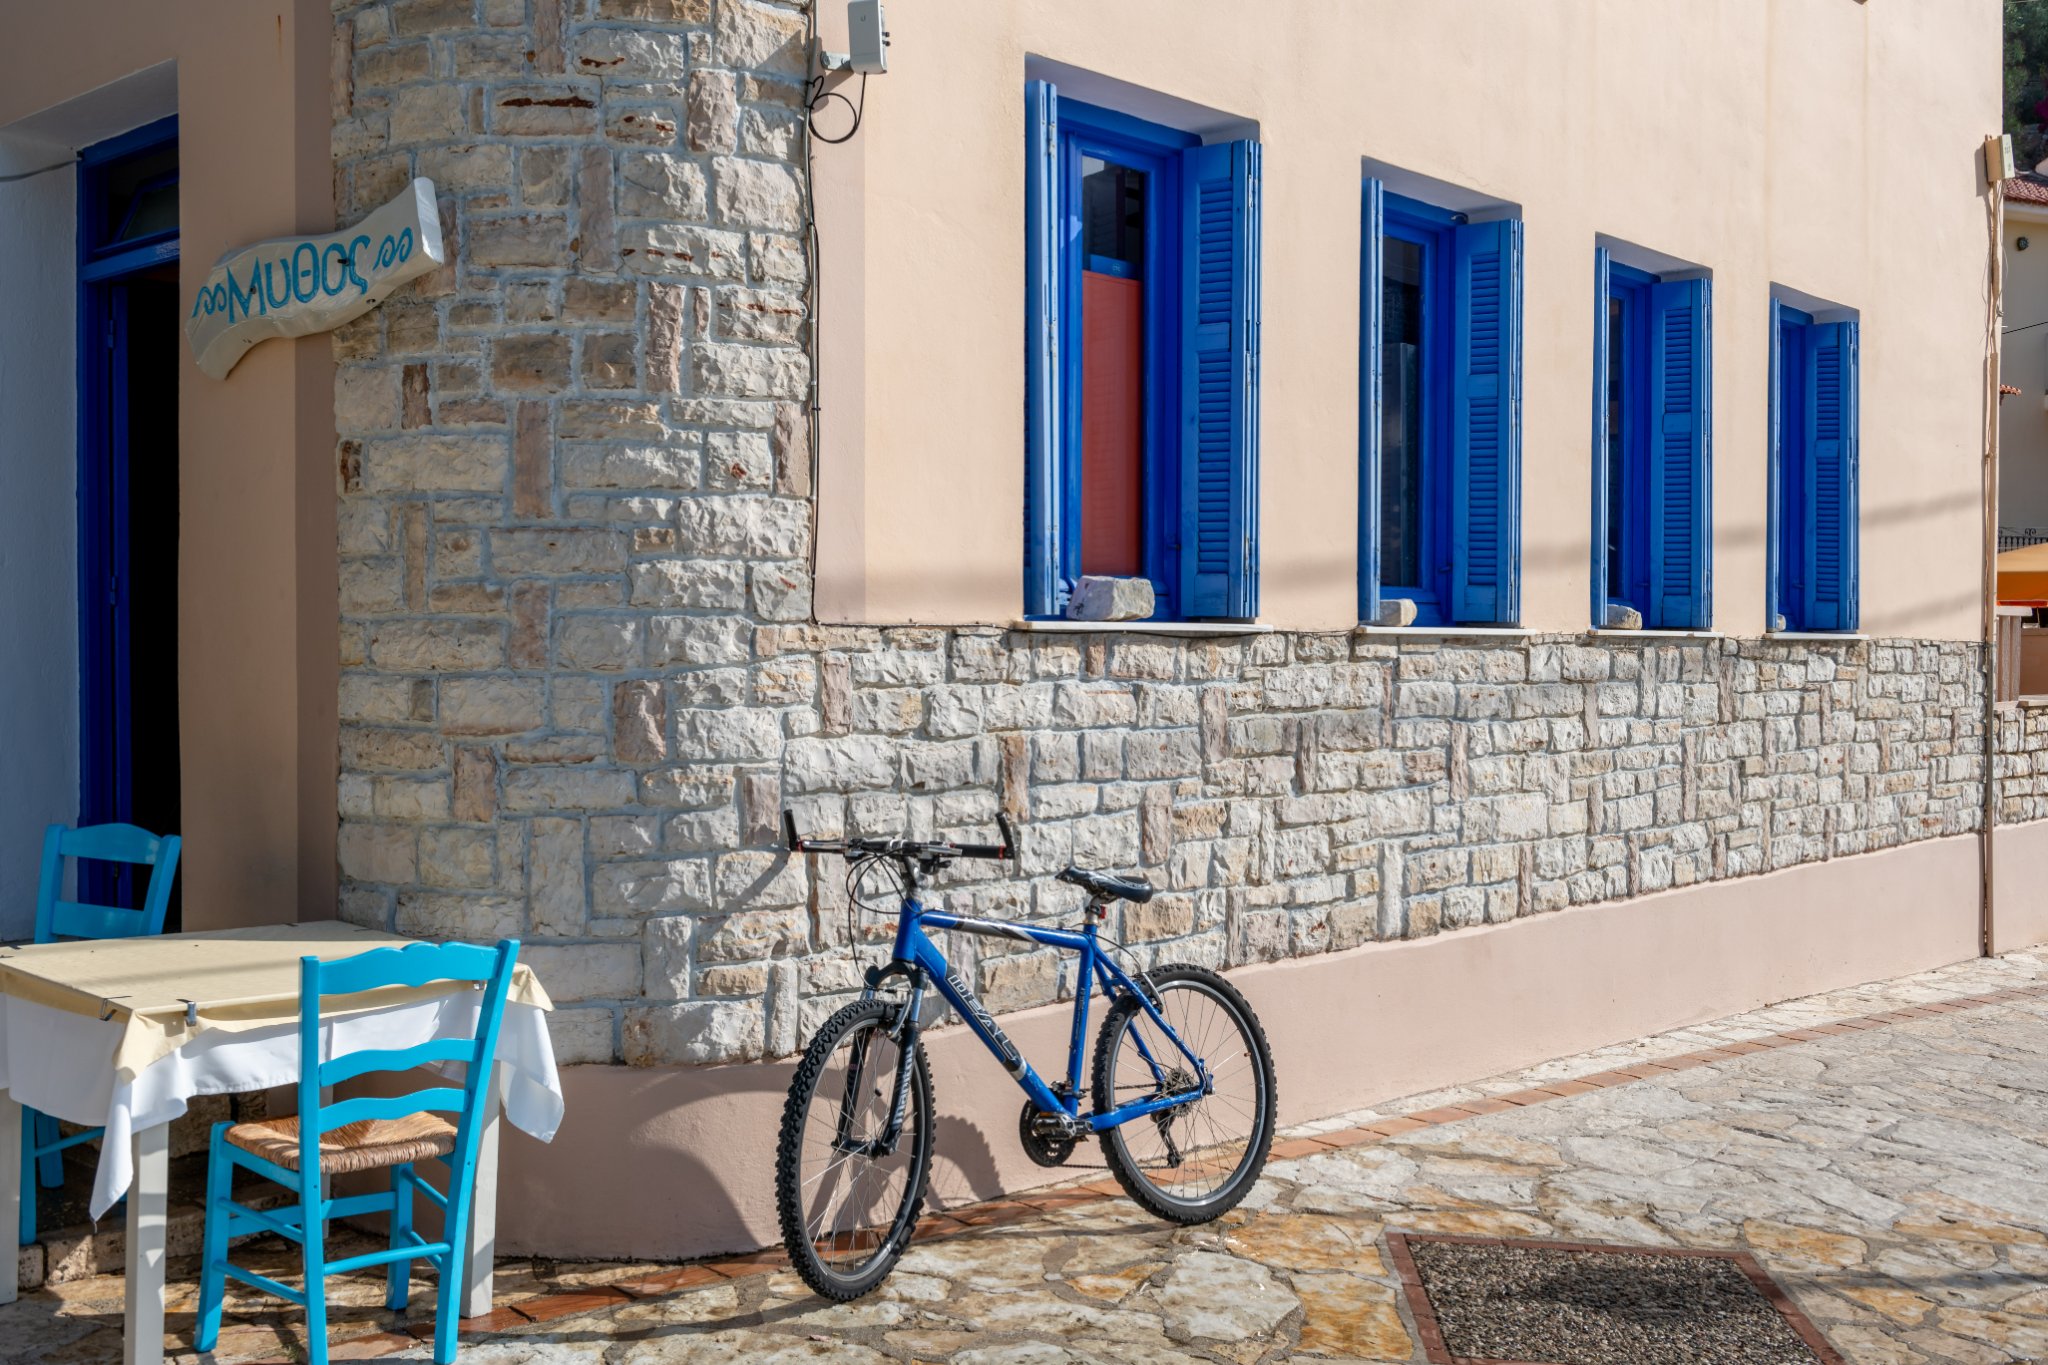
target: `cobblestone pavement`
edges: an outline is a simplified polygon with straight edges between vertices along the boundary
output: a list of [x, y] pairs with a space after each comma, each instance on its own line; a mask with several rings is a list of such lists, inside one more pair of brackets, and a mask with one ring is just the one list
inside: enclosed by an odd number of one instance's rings
[[[1383, 1239], [1389, 1229], [1747, 1250], [1783, 1285], [1850, 1363], [1987, 1365], [2048, 1354], [2048, 957], [2020, 955], [1809, 999], [1309, 1126], [1282, 1140], [1266, 1178], [1240, 1211], [1207, 1228], [1171, 1229], [1088, 1184], [959, 1213], [972, 1224], [916, 1245], [883, 1290], [851, 1306], [823, 1305], [767, 1256], [689, 1267], [507, 1263], [500, 1270], [501, 1309], [462, 1351], [472, 1365], [687, 1365], [717, 1361], [944, 1361], [965, 1365], [1321, 1359], [1396, 1362], [1423, 1360]], [[103, 1277], [36, 1294], [0, 1312], [0, 1357], [43, 1365], [113, 1359], [119, 1333], [120, 1280]], [[426, 1359], [407, 1326], [377, 1309], [378, 1283], [365, 1278], [338, 1314], [336, 1358]], [[302, 1349], [293, 1318], [239, 1299], [217, 1361], [294, 1359]], [[190, 1292], [172, 1304], [176, 1357], [189, 1362]], [[1296, 1084], [1308, 1083], [1307, 1059], [1281, 1059]]]

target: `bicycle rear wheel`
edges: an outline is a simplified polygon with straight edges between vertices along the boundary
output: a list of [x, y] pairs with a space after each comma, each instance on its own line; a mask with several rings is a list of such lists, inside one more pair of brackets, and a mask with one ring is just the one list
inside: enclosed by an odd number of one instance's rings
[[[897, 1008], [880, 999], [846, 1005], [821, 1027], [804, 1054], [787, 1095], [778, 1145], [776, 1172], [777, 1209], [785, 1247], [799, 1276], [819, 1295], [843, 1302], [868, 1293], [888, 1275], [908, 1243], [926, 1187], [933, 1147], [931, 1079], [921, 1042], [906, 1053], [891, 1030]], [[902, 1127], [896, 1141], [884, 1147], [885, 1132], [900, 1074], [910, 1067]]]
[[[1251, 1189], [1266, 1162], [1275, 1123], [1276, 1083], [1269, 1047], [1258, 1020], [1240, 994], [1218, 974], [1197, 966], [1168, 966], [1149, 974], [1155, 1004], [1169, 1027], [1205, 1065], [1214, 1084], [1211, 1092], [1197, 1101], [1130, 1120], [1099, 1135], [1106, 1162], [1129, 1196], [1154, 1215], [1181, 1224], [1206, 1223], [1234, 1207]], [[1180, 1093], [1196, 1083], [1187, 1058], [1133, 996], [1124, 995], [1105, 1016], [1094, 1061], [1093, 1082], [1097, 1114], [1149, 1097]]]

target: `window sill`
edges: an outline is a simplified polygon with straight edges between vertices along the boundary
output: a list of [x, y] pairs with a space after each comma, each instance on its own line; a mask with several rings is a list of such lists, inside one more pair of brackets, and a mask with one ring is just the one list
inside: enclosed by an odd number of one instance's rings
[[1591, 628], [1585, 633], [1596, 638], [1683, 639], [1709, 640], [1727, 638], [1725, 633], [1711, 630], [1695, 630], [1651, 628], [1635, 630], [1612, 628]]
[[1356, 633], [1378, 637], [1524, 637], [1536, 635], [1536, 630], [1524, 627], [1428, 625], [1416, 625], [1392, 627], [1361, 624], [1354, 628]]
[[1065, 634], [1084, 633], [1091, 634], [1120, 633], [1188, 637], [1243, 636], [1273, 633], [1274, 626], [1259, 623], [1235, 622], [1082, 621], [1018, 619], [1012, 622], [1010, 629], [1021, 632]]
[[1869, 641], [1873, 637], [1861, 632], [1801, 631], [1770, 631], [1761, 636], [1766, 641], [1799, 641], [1844, 642]]

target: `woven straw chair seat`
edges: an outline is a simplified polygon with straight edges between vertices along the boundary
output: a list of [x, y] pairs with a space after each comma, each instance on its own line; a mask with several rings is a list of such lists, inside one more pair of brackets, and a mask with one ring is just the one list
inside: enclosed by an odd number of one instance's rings
[[[323, 1173], [334, 1174], [383, 1168], [450, 1154], [456, 1145], [457, 1129], [435, 1113], [422, 1113], [391, 1120], [367, 1120], [344, 1125], [325, 1134], [320, 1141], [320, 1168]], [[290, 1116], [236, 1125], [225, 1136], [230, 1143], [289, 1170], [299, 1170], [301, 1153], [298, 1117]]]

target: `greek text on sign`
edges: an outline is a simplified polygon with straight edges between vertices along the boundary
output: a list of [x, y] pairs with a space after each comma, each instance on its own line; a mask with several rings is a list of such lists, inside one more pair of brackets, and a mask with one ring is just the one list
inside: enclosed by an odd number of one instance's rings
[[402, 193], [351, 229], [320, 237], [273, 239], [231, 252], [215, 265], [188, 312], [185, 331], [200, 369], [215, 379], [224, 378], [248, 350], [269, 337], [297, 337], [335, 328], [367, 312], [404, 282], [434, 269], [446, 261], [432, 180], [417, 177]]

